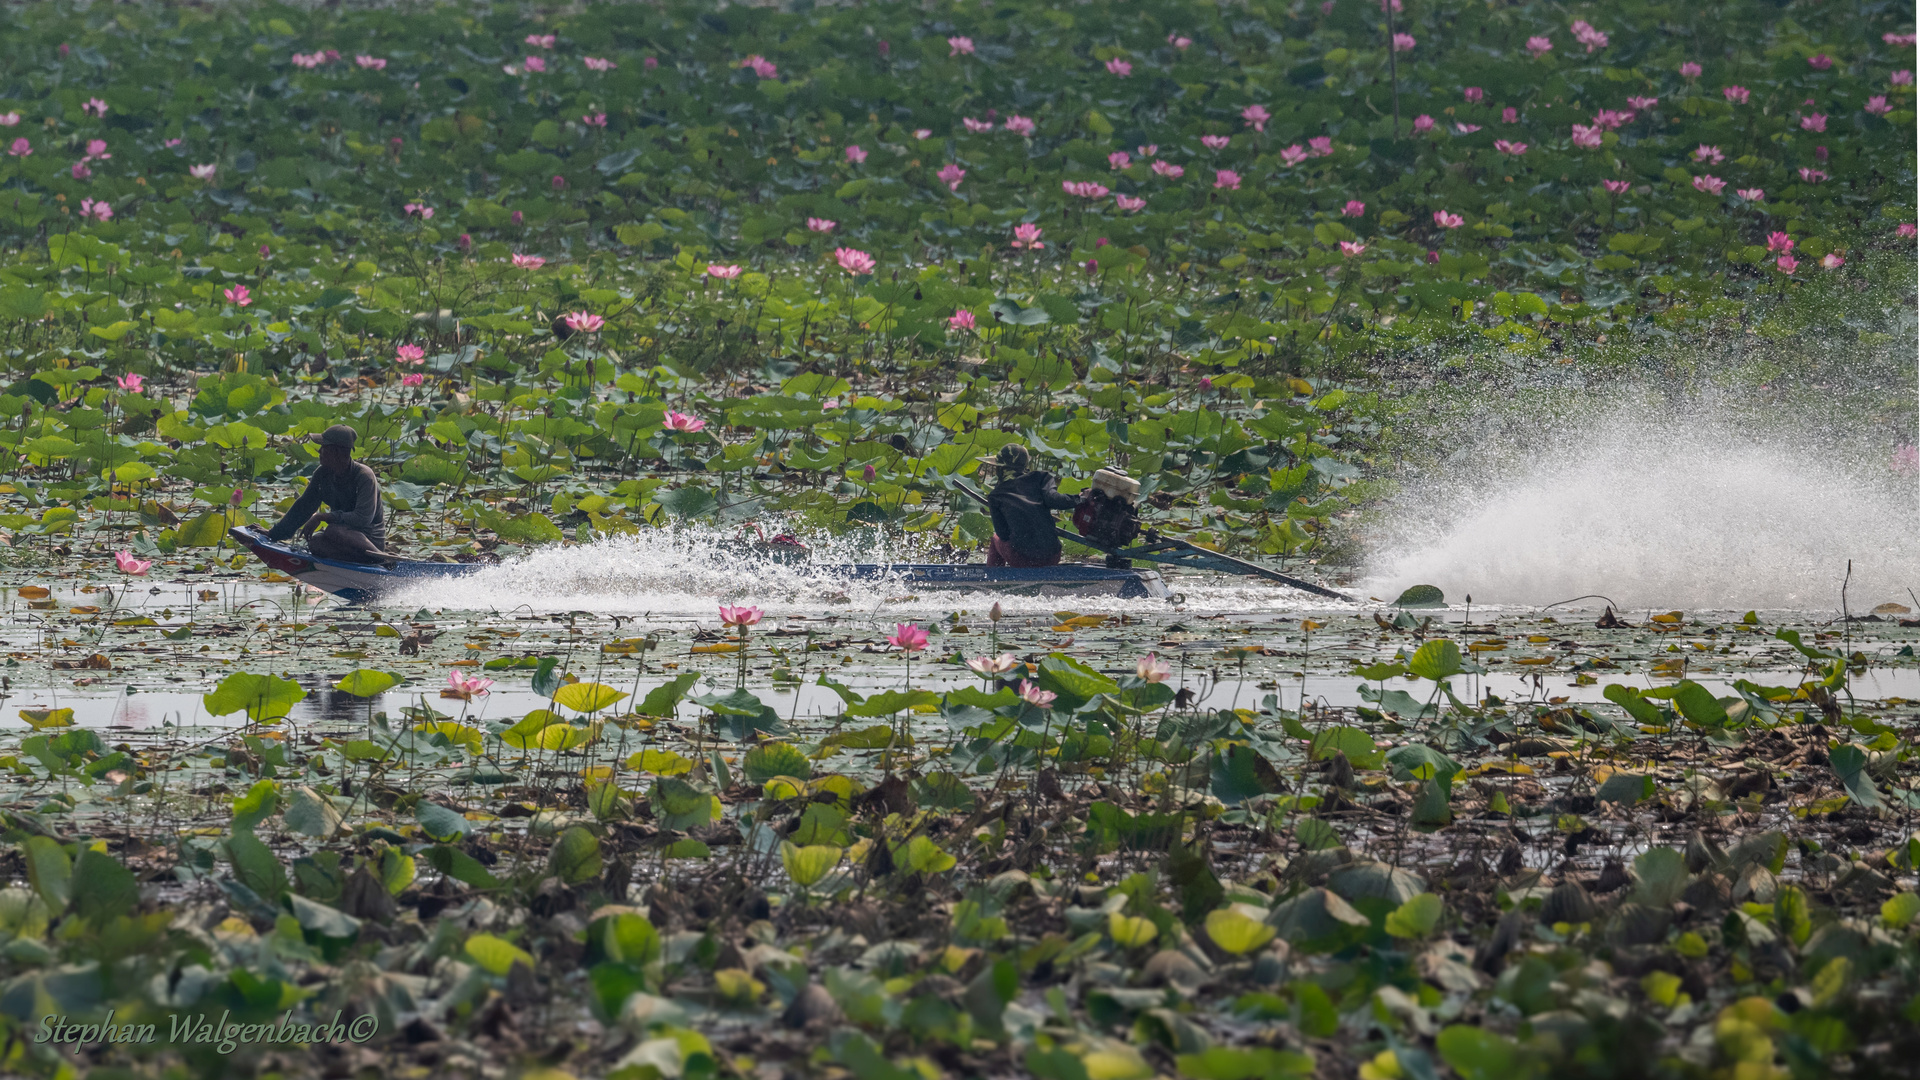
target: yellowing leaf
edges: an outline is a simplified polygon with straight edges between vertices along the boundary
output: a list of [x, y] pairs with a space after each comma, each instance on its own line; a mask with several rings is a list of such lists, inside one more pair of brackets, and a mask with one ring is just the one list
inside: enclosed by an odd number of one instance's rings
[[738, 651], [740, 647], [739, 643], [729, 642], [723, 642], [707, 645], [696, 645], [691, 647], [690, 652], [694, 654], [730, 654]]
[[36, 730], [42, 730], [47, 728], [71, 726], [73, 723], [74, 709], [70, 708], [36, 710], [26, 709], [20, 710], [19, 716], [31, 727]]
[[689, 758], [671, 751], [654, 749], [648, 749], [631, 755], [627, 761], [627, 766], [637, 771], [648, 772], [663, 776], [681, 775], [691, 771], [693, 763]]
[[1209, 913], [1205, 923], [1208, 937], [1224, 951], [1237, 956], [1261, 947], [1275, 936], [1275, 928], [1233, 907], [1228, 907]]
[[785, 841], [781, 847], [782, 862], [790, 878], [800, 887], [807, 888], [818, 882], [838, 864], [844, 852], [842, 848], [831, 845], [812, 845], [801, 847]]
[[1158, 933], [1158, 927], [1149, 919], [1142, 917], [1129, 917], [1118, 911], [1113, 911], [1109, 917], [1109, 934], [1118, 945], [1131, 948], [1144, 945], [1154, 940]]
[[563, 707], [579, 712], [590, 713], [606, 707], [628, 696], [625, 692], [603, 684], [582, 682], [563, 686], [554, 695], [555, 702]]
[[534, 958], [528, 953], [502, 938], [483, 933], [475, 935], [466, 942], [465, 949], [468, 956], [483, 969], [494, 975], [505, 976], [516, 961], [526, 964], [530, 969], [534, 964]]

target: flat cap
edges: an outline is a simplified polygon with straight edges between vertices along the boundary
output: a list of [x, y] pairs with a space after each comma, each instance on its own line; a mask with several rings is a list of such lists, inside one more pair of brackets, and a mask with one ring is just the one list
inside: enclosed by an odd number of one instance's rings
[[356, 444], [357, 434], [354, 429], [346, 425], [333, 425], [320, 434], [313, 437], [313, 440], [323, 446], [340, 446], [351, 448]]

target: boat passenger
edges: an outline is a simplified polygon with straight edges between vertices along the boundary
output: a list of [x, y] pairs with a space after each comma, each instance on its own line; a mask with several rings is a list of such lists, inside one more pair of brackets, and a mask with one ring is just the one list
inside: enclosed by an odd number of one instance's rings
[[1022, 568], [1054, 566], [1060, 562], [1062, 549], [1052, 512], [1072, 509], [1078, 500], [1057, 491], [1055, 475], [1045, 471], [1029, 471], [1030, 455], [1026, 448], [1013, 443], [1001, 448], [995, 462], [1000, 479], [987, 498], [994, 531], [987, 557], [987, 565]]
[[[357, 432], [347, 425], [334, 425], [312, 439], [320, 445], [319, 466], [301, 496], [268, 534], [271, 539], [282, 542], [300, 530], [314, 557], [354, 562], [391, 564], [398, 557], [385, 551], [386, 531], [377, 477], [370, 467], [351, 458]], [[323, 503], [329, 508], [327, 512], [316, 512]], [[328, 527], [316, 534], [315, 530], [324, 524]]]

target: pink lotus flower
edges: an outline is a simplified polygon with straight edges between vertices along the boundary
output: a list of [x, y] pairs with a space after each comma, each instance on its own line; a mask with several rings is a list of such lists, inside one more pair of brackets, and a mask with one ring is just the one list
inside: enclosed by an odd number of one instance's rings
[[396, 350], [396, 359], [400, 364], [417, 365], [424, 363], [425, 350], [420, 346], [411, 344], [400, 345]]
[[1734, 85], [1723, 88], [1723, 95], [1728, 102], [1734, 104], [1749, 104], [1751, 94], [1749, 90], [1742, 86]]
[[1271, 115], [1263, 105], [1257, 104], [1252, 104], [1243, 109], [1241, 113], [1242, 118], [1256, 131], [1263, 131], [1267, 121], [1271, 119]]
[[434, 215], [434, 208], [423, 204], [408, 203], [403, 206], [403, 213], [409, 216], [418, 214], [423, 220], [430, 220]]
[[1572, 142], [1574, 146], [1589, 149], [1599, 149], [1603, 144], [1603, 131], [1597, 126], [1590, 126], [1578, 124], [1572, 124]]
[[1837, 269], [1845, 265], [1846, 261], [1842, 253], [1838, 252], [1832, 252], [1822, 257], [1819, 264], [1824, 268], [1830, 270]]
[[1019, 692], [1020, 698], [1035, 707], [1045, 708], [1051, 705], [1056, 699], [1057, 693], [1044, 690], [1030, 680], [1023, 679], [1020, 683]]
[[855, 143], [846, 147], [844, 153], [847, 161], [852, 164], [861, 164], [867, 160], [868, 152]]
[[1193, 43], [1192, 39], [1173, 33], [1169, 33], [1166, 40], [1178, 50], [1184, 51], [1190, 47]]
[[195, 179], [205, 181], [213, 180], [217, 171], [217, 164], [197, 164], [189, 167], [188, 171], [190, 176]]
[[1230, 137], [1219, 135], [1204, 135], [1200, 140], [1203, 146], [1210, 150], [1217, 151], [1225, 149], [1230, 144]]
[[86, 100], [82, 106], [83, 113], [97, 117], [104, 117], [109, 108], [106, 102], [96, 97]]
[[1459, 215], [1444, 211], [1435, 211], [1433, 215], [1434, 222], [1443, 228], [1452, 229], [1458, 228], [1464, 225], [1464, 219]]
[[1042, 234], [1042, 228], [1031, 223], [1021, 223], [1015, 227], [1013, 240], [1010, 245], [1015, 248], [1027, 248], [1035, 250], [1041, 249], [1046, 246], [1039, 238]]
[[1134, 197], [1119, 193], [1116, 197], [1116, 207], [1121, 211], [1131, 213], [1136, 212], [1144, 208], [1147, 201], [1143, 198]]
[[1829, 70], [1833, 64], [1832, 58], [1823, 53], [1808, 57], [1807, 62], [1809, 67], [1819, 71]]
[[1008, 116], [1003, 125], [1004, 129], [1024, 137], [1031, 137], [1037, 128], [1034, 120], [1017, 114]]
[[21, 121], [21, 114], [12, 111], [4, 113], [0, 113], [0, 127], [10, 127], [17, 126]]
[[[583, 65], [591, 71], [604, 72], [617, 68], [617, 63], [609, 59], [597, 58], [588, 56], [582, 58]], [[651, 62], [648, 66], [654, 66]]]
[[1146, 682], [1151, 683], [1164, 682], [1171, 674], [1171, 666], [1152, 652], [1136, 661], [1136, 676]]
[[1430, 266], [1438, 263], [1440, 259], [1440, 253], [1436, 250], [1429, 250], [1426, 254], [1426, 261]]
[[760, 79], [766, 80], [776, 78], [778, 73], [776, 65], [757, 54], [753, 54], [745, 58], [741, 63], [741, 67], [753, 70]]
[[74, 179], [83, 180], [90, 179], [93, 175], [91, 169], [84, 160], [73, 163], [71, 170], [71, 175]]
[[535, 270], [543, 267], [546, 261], [543, 257], [515, 253], [511, 258], [511, 264], [517, 269]]
[[304, 54], [295, 52], [290, 57], [291, 63], [298, 67], [310, 69], [318, 66], [324, 61], [324, 55], [320, 53]]
[[99, 201], [86, 199], [81, 202], [80, 216], [84, 218], [90, 217], [102, 222], [110, 220], [113, 216], [112, 208], [105, 200]]
[[487, 696], [494, 680], [476, 676], [472, 676], [457, 670], [449, 673], [447, 680], [447, 687], [441, 691], [441, 697], [470, 701], [476, 697]]
[[704, 429], [706, 421], [693, 415], [668, 410], [663, 419], [663, 426], [665, 430], [687, 433], [696, 433]]
[[524, 40], [525, 44], [541, 48], [550, 49], [554, 48], [557, 40], [555, 35], [549, 34], [544, 35], [536, 34], [528, 34]]
[[1631, 185], [1630, 181], [1618, 180], [1604, 180], [1602, 183], [1605, 190], [1614, 195], [1622, 194], [1626, 192], [1630, 189]]
[[118, 569], [127, 574], [134, 576], [145, 576], [152, 565], [152, 560], [140, 560], [134, 557], [130, 551], [124, 549], [115, 553], [114, 557]]
[[1525, 154], [1528, 149], [1528, 143], [1503, 140], [1496, 140], [1494, 146], [1497, 151], [1517, 157]]
[[1432, 131], [1436, 125], [1432, 116], [1425, 114], [1420, 114], [1413, 119], [1412, 130], [1414, 134], [1423, 134]]
[[107, 142], [99, 138], [87, 141], [85, 159], [90, 160], [96, 159], [103, 160], [110, 159], [113, 155], [107, 152]]
[[960, 331], [968, 331], [976, 328], [976, 319], [972, 312], [965, 309], [958, 309], [948, 318], [948, 325], [951, 330]]
[[914, 623], [901, 623], [896, 625], [894, 633], [887, 636], [886, 641], [893, 646], [909, 652], [916, 652], [925, 648], [929, 640], [928, 632]]
[[562, 174], [555, 174], [551, 179], [550, 183], [552, 188], [557, 191], [562, 190], [567, 186], [567, 180]]
[[424, 383], [425, 376], [421, 373], [410, 373], [403, 376], [400, 381], [403, 387], [417, 387]]
[[1464, 99], [1470, 104], [1478, 105], [1484, 101], [1485, 95], [1484, 89], [1477, 86], [1465, 88], [1463, 92]]
[[1098, 199], [1103, 198], [1109, 193], [1109, 189], [1103, 185], [1089, 181], [1062, 181], [1062, 190], [1067, 194], [1090, 199]]
[[591, 127], [606, 128], [608, 124], [607, 114], [603, 112], [583, 114], [582, 119], [583, 124]]
[[1889, 104], [1886, 95], [1876, 95], [1869, 98], [1863, 109], [1870, 114], [1883, 117], [1892, 111], [1893, 107]]
[[1719, 147], [1701, 144], [1692, 153], [1692, 159], [1697, 162], [1712, 164], [1718, 164], [1724, 162], [1725, 156]]
[[1367, 244], [1363, 242], [1341, 240], [1337, 243], [1343, 256], [1350, 258], [1358, 256], [1366, 250]]
[[975, 51], [975, 45], [971, 37], [961, 36], [954, 36], [947, 39], [950, 49], [950, 58], [962, 55], [972, 55]]
[[1310, 156], [1308, 152], [1298, 144], [1293, 144], [1281, 150], [1280, 155], [1283, 166], [1292, 167], [1300, 164], [1307, 160]]
[[1130, 155], [1123, 151], [1113, 151], [1106, 156], [1111, 169], [1118, 170], [1126, 168], [1130, 162]]
[[387, 65], [386, 59], [362, 54], [355, 57], [356, 64], [363, 69], [376, 70], [383, 70]]
[[1634, 119], [1636, 114], [1631, 111], [1602, 109], [1594, 117], [1594, 126], [1603, 127], [1609, 130], [1617, 130]]
[[1133, 67], [1131, 63], [1125, 60], [1117, 58], [1107, 60], [1105, 66], [1107, 71], [1114, 76], [1124, 78], [1130, 76]]
[[1916, 228], [1916, 223], [1899, 223], [1896, 229], [1896, 235], [1901, 238], [1908, 239], [1913, 239], [1920, 235], [1920, 228]]
[[1892, 86], [1909, 86], [1913, 84], [1913, 72], [1909, 69], [1900, 69], [1891, 73], [1888, 80]]
[[129, 373], [116, 377], [116, 383], [122, 391], [137, 393], [143, 390], [144, 377], [137, 373]]
[[524, 58], [522, 67], [527, 71], [534, 73], [544, 73], [547, 69], [547, 61], [543, 58], [529, 55]]
[[1308, 148], [1311, 155], [1315, 157], [1322, 157], [1331, 156], [1335, 153], [1331, 143], [1331, 136], [1317, 136], [1308, 139]]
[[1726, 181], [1711, 175], [1703, 175], [1692, 178], [1692, 186], [1697, 190], [1710, 195], [1720, 195], [1726, 187]]
[[1699, 63], [1692, 61], [1686, 61], [1681, 64], [1678, 70], [1680, 75], [1684, 78], [1690, 80], [1698, 78], [1702, 73], [1703, 69]]
[[568, 314], [563, 317], [563, 323], [571, 330], [578, 333], [591, 333], [600, 331], [605, 326], [605, 319], [597, 314], [583, 311]]
[[1800, 118], [1800, 127], [1804, 130], [1815, 132], [1826, 132], [1827, 114], [1812, 113]]
[[1534, 36], [1527, 39], [1526, 46], [1535, 60], [1552, 52], [1554, 47], [1550, 37], [1544, 36]]
[[1765, 194], [1764, 190], [1760, 188], [1750, 188], [1746, 189], [1736, 189], [1735, 194], [1740, 198], [1748, 202], [1760, 202], [1764, 200]]
[[872, 274], [878, 264], [873, 257], [865, 252], [849, 248], [836, 248], [834, 254], [839, 266], [848, 273], [855, 276]]
[[1790, 255], [1781, 255], [1775, 260], [1775, 264], [1780, 271], [1787, 274], [1795, 273], [1799, 265], [1798, 260]]
[[223, 295], [227, 301], [241, 307], [249, 306], [251, 302], [251, 293], [246, 285], [238, 285], [224, 290]]
[[1216, 170], [1216, 177], [1213, 185], [1215, 189], [1236, 190], [1240, 188], [1242, 179], [1238, 173], [1232, 170]]
[[994, 129], [991, 121], [979, 120], [969, 117], [962, 117], [963, 128], [970, 133], [987, 133]]
[[1627, 102], [1634, 110], [1650, 110], [1656, 107], [1659, 101], [1658, 97], [1631, 96], [1627, 98]]
[[1792, 251], [1796, 243], [1786, 232], [1776, 231], [1769, 234], [1766, 240], [1766, 246], [1769, 253], [1777, 254], [1788, 253]]
[[966, 661], [969, 668], [983, 677], [989, 677], [1011, 671], [1016, 665], [1016, 659], [1010, 654], [1003, 654], [994, 658], [980, 657]]
[[738, 278], [742, 272], [742, 267], [736, 264], [725, 265], [717, 264], [709, 264], [706, 268], [706, 272], [709, 276], [720, 279], [727, 280]]
[[742, 628], [753, 626], [762, 621], [765, 612], [756, 606], [748, 606], [720, 605], [719, 614], [723, 625]]
[[1400, 52], [1410, 51], [1416, 47], [1417, 43], [1416, 39], [1411, 35], [1403, 33], [1395, 33], [1392, 38], [1393, 52]]
[[11, 156], [20, 157], [30, 156], [33, 152], [30, 142], [24, 136], [16, 139], [9, 145], [8, 152]]
[[831, 220], [815, 217], [807, 217], [806, 226], [810, 232], [827, 233], [832, 231], [838, 223]]
[[1517, 123], [1519, 119], [1516, 107], [1507, 107], [1502, 110], [1501, 118], [1501, 122], [1505, 124], [1510, 124]]
[[956, 191], [966, 174], [966, 170], [953, 163], [948, 163], [936, 173], [937, 178], [946, 183], [952, 191]]
[[1481, 126], [1462, 122], [1455, 122], [1456, 132], [1461, 135], [1471, 134], [1481, 130]]
[[1152, 171], [1156, 174], [1169, 179], [1178, 179], [1184, 175], [1184, 167], [1170, 163], [1164, 160], [1155, 160], [1152, 166]]
[[1810, 184], [1820, 183], [1830, 178], [1829, 174], [1821, 170], [1808, 167], [1803, 167], [1798, 170], [1798, 174], [1803, 182]]
[[1144, 144], [1136, 146], [1136, 153], [1143, 158], [1152, 158], [1157, 154], [1158, 150], [1157, 144]]
[[1889, 32], [1883, 34], [1883, 41], [1891, 45], [1901, 48], [1911, 48], [1915, 46], [1917, 38], [1915, 34], [1909, 33], [1904, 34]]
[[1603, 32], [1599, 31], [1583, 20], [1577, 20], [1571, 24], [1571, 29], [1577, 41], [1585, 45], [1589, 54], [1607, 46], [1609, 42], [1608, 35]]

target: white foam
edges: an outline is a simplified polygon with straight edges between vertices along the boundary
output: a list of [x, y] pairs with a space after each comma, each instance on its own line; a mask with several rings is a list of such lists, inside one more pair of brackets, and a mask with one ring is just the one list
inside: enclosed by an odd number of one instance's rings
[[1406, 487], [1387, 510], [1364, 585], [1372, 595], [1390, 597], [1410, 584], [1434, 583], [1456, 604], [1469, 593], [1477, 603], [1544, 605], [1595, 592], [1632, 608], [1772, 608], [1837, 611], [1849, 559], [1853, 564], [1848, 606], [1857, 613], [1894, 599], [1911, 605], [1907, 589], [1920, 590], [1920, 489], [1874, 448], [1836, 446], [1822, 439], [1701, 418], [1617, 411], [1568, 428], [1547, 440], [1478, 446]]
[[[914, 537], [883, 538], [872, 532], [841, 537], [805, 535], [812, 556], [806, 564], [782, 565], [736, 552], [734, 532], [704, 527], [649, 530], [584, 544], [543, 548], [466, 577], [420, 584], [391, 597], [392, 605], [504, 612], [525, 607], [536, 613], [577, 610], [603, 614], [712, 617], [718, 603], [745, 603], [762, 607], [769, 615], [878, 614], [913, 616], [987, 608], [997, 600], [1009, 614], [1053, 612], [1068, 608], [1085, 613], [1170, 611], [1164, 600], [1122, 600], [1112, 596], [1028, 597], [915, 589], [895, 582], [846, 582], [830, 570], [840, 564], [934, 561]], [[1170, 579], [1170, 586], [1185, 597], [1184, 611], [1279, 611], [1324, 608], [1328, 603], [1281, 586], [1210, 575]]]

